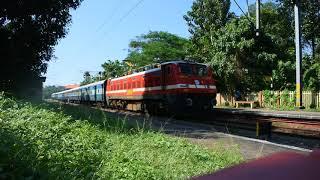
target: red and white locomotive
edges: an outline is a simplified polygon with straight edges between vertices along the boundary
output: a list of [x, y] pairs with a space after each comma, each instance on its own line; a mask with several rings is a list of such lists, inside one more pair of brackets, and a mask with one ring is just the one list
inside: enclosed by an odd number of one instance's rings
[[173, 61], [160, 64], [145, 66], [128, 75], [94, 83], [77, 88], [53, 94], [52, 97], [59, 100], [66, 101], [71, 101], [81, 103], [102, 103], [109, 107], [117, 108], [154, 111], [180, 112], [187, 111], [192, 111], [211, 110], [216, 103], [216, 87], [211, 68], [203, 64], [183, 61]]

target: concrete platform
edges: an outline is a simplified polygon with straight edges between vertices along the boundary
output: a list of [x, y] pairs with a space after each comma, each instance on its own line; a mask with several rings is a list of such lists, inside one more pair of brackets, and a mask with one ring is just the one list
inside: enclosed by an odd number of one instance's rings
[[218, 113], [228, 113], [238, 115], [253, 115], [257, 116], [274, 117], [281, 118], [300, 119], [305, 119], [318, 121], [319, 120], [320, 122], [320, 112], [316, 112], [296, 111], [279, 111], [273, 110], [257, 109], [237, 108], [222, 108], [216, 107], [215, 109], [214, 107], [214, 111]]

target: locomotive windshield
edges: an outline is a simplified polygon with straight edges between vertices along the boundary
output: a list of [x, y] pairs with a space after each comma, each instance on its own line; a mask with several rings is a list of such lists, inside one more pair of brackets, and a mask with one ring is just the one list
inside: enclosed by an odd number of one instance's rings
[[179, 63], [179, 66], [182, 74], [187, 75], [192, 75], [193, 74], [192, 70], [192, 66], [190, 64], [184, 63]]
[[203, 76], [207, 76], [208, 74], [208, 68], [204, 65], [196, 64], [180, 63], [179, 62], [179, 67], [182, 74], [187, 75], [193, 75], [202, 77]]
[[208, 74], [208, 70], [206, 66], [204, 65], [195, 65], [195, 74], [198, 76], [202, 76], [200, 77], [204, 76], [207, 76]]

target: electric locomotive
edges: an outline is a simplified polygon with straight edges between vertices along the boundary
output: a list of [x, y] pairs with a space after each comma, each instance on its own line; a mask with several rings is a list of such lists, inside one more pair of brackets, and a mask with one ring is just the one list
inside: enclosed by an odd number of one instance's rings
[[210, 111], [216, 103], [216, 93], [217, 91], [212, 69], [204, 64], [184, 61], [171, 61], [165, 63], [149, 65], [138, 69], [127, 75], [98, 82], [73, 89], [53, 94], [52, 97], [59, 100], [80, 103], [100, 103], [108, 107], [122, 109], [143, 110], [141, 111], [157, 112], [161, 111], [168, 112], [182, 113], [186, 111]]

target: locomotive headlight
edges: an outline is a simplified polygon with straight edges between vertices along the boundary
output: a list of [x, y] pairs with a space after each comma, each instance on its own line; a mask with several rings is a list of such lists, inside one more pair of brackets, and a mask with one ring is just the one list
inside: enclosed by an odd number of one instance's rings
[[191, 98], [186, 98], [186, 105], [188, 106], [192, 106], [193, 103]]

